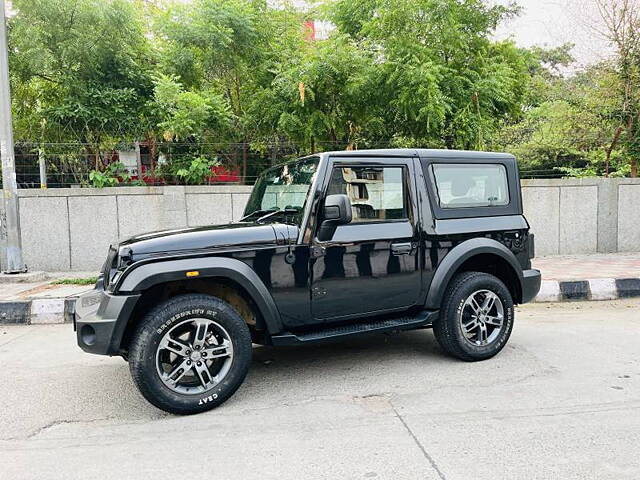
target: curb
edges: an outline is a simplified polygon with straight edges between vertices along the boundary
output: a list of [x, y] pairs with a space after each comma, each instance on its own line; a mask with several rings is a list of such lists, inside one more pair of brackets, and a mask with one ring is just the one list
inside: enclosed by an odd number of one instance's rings
[[71, 319], [71, 314], [75, 309], [75, 303], [78, 297], [69, 297], [65, 298], [37, 299], [21, 301], [0, 302], [0, 324], [55, 324], [70, 323]]
[[[625, 298], [640, 297], [640, 278], [625, 278], [621, 279], [598, 279], [575, 281], [561, 281], [547, 280], [542, 282], [540, 291], [534, 301], [536, 303], [563, 302], [572, 301], [593, 301], [612, 300]], [[75, 303], [78, 297], [69, 297], [65, 298], [37, 299], [22, 301], [14, 301], [0, 302], [0, 324], [59, 324], [71, 322], [71, 315], [75, 310]]]
[[611, 300], [636, 297], [640, 296], [640, 278], [625, 278], [619, 279], [608, 278], [604, 279], [597, 279], [573, 281], [561, 281], [547, 280], [542, 282], [540, 291], [534, 301], [535, 303], [554, 302], [579, 301], [592, 301]]

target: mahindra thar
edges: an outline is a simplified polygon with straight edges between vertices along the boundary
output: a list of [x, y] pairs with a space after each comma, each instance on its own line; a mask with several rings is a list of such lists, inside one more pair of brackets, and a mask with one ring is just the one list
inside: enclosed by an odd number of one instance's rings
[[242, 218], [236, 223], [169, 230], [140, 235], [111, 247], [95, 289], [80, 297], [72, 314], [79, 346], [89, 353], [122, 356], [129, 364], [134, 382], [148, 402], [168, 412], [191, 415], [220, 405], [238, 389], [250, 367], [253, 343], [278, 346], [321, 341], [361, 334], [431, 328], [445, 353], [467, 362], [492, 358], [506, 345], [514, 325], [514, 305], [530, 301], [539, 293], [541, 273], [531, 267], [535, 240], [524, 217], [517, 163], [512, 154], [420, 149], [393, 149], [320, 153], [267, 169], [257, 180]]

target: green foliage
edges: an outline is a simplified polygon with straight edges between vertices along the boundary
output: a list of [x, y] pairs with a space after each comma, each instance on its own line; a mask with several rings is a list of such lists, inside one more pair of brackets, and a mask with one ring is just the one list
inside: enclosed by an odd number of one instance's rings
[[131, 177], [123, 164], [119, 162], [108, 164], [108, 167], [103, 171], [94, 170], [90, 172], [89, 179], [93, 187], [100, 188], [117, 186], [120, 184], [131, 184]]
[[[565, 77], [566, 67], [572, 63], [570, 43], [553, 48], [519, 48], [509, 41], [496, 42], [492, 36], [498, 24], [519, 12], [515, 5], [500, 6], [481, 0], [325, 0], [310, 14], [288, 5], [276, 9], [259, 0], [195, 0], [191, 2], [145, 2], [141, 0], [13, 0], [16, 15], [9, 20], [10, 64], [16, 139], [41, 143], [73, 142], [80, 146], [61, 157], [65, 174], [100, 187], [134, 183], [119, 166], [108, 166], [112, 151], [123, 142], [144, 141], [155, 145], [168, 161], [155, 172], [168, 182], [193, 184], [206, 181], [220, 151], [215, 145], [242, 143], [263, 154], [269, 144], [296, 143], [295, 154], [331, 149], [389, 146], [510, 150], [520, 158], [523, 172], [557, 175], [630, 174], [629, 161], [640, 156], [640, 48], [632, 46], [610, 62]], [[327, 40], [309, 40], [303, 21], [321, 16], [336, 26]], [[89, 179], [77, 168], [83, 158], [96, 159]], [[244, 161], [243, 174], [247, 174], [246, 153], [234, 152], [236, 162]]]
[[154, 100], [158, 115], [162, 119], [157, 125], [160, 129], [165, 140], [183, 140], [192, 137], [202, 137], [208, 130], [223, 131], [229, 127], [230, 115], [228, 107], [221, 96], [211, 91], [199, 92], [184, 91], [182, 85], [178, 82], [176, 77], [161, 75], [155, 80]]
[[217, 159], [206, 158], [201, 156], [196, 157], [182, 156], [171, 160], [167, 163], [160, 166], [157, 173], [158, 177], [169, 183], [192, 185], [205, 184], [207, 180], [213, 176], [211, 168], [220, 164]]
[[493, 44], [490, 37], [497, 24], [506, 17], [514, 13], [513, 8], [489, 7], [479, 0], [401, 0], [391, 3], [378, 0], [337, 0], [333, 6], [333, 18], [340, 29], [345, 31], [370, 53], [368, 63], [377, 66], [369, 72], [373, 78], [367, 86], [379, 78], [383, 80], [374, 91], [380, 110], [384, 113], [383, 124], [394, 127], [386, 136], [395, 144], [402, 143], [453, 148], [482, 148], [504, 119], [519, 115], [523, 95], [528, 77], [525, 65], [512, 43]]
[[72, 136], [76, 140], [98, 146], [104, 137], [136, 136], [143, 132], [146, 100], [151, 94], [152, 51], [135, 1], [120, 0], [15, 0], [12, 5], [18, 12], [10, 21], [10, 67], [18, 98], [15, 103], [17, 116], [26, 115], [28, 122], [17, 121], [16, 138], [30, 140], [63, 141]]
[[[566, 79], [554, 79], [546, 83], [547, 89], [541, 97], [541, 102], [526, 111], [521, 121], [507, 126], [495, 137], [493, 147], [513, 152], [521, 161], [521, 171], [525, 174], [552, 176], [557, 172], [570, 176], [597, 176], [606, 174], [606, 151], [611, 145], [614, 133], [618, 107], [616, 92], [618, 78], [607, 64], [599, 64]], [[622, 144], [612, 150], [608, 172], [612, 176], [622, 176], [630, 174], [628, 154]]]
[[95, 285], [98, 279], [97, 277], [88, 277], [84, 278], [64, 278], [53, 281], [52, 283], [58, 285]]

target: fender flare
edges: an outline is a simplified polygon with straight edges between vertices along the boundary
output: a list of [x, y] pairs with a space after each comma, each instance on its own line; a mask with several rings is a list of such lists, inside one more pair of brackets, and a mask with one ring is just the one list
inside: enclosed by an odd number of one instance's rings
[[178, 259], [145, 263], [134, 265], [126, 271], [116, 287], [117, 293], [134, 292], [142, 292], [157, 284], [186, 279], [186, 271], [199, 271], [198, 279], [214, 277], [228, 278], [242, 286], [247, 292], [258, 308], [265, 322], [267, 329], [270, 334], [280, 333], [283, 329], [281, 317], [273, 298], [265, 285], [254, 270], [240, 260], [224, 257], [211, 257], [207, 258], [198, 258]]
[[[425, 304], [425, 308], [439, 309], [440, 307], [444, 293], [449, 283], [459, 268], [464, 262], [477, 255], [482, 254], [493, 254], [505, 260], [511, 267], [519, 282], [519, 291], [522, 292], [523, 284], [523, 275], [521, 266], [512, 251], [498, 241], [488, 238], [474, 238], [465, 241], [456, 246], [446, 255], [437, 268], [430, 284]], [[514, 301], [518, 302], [521, 300], [517, 298]]]

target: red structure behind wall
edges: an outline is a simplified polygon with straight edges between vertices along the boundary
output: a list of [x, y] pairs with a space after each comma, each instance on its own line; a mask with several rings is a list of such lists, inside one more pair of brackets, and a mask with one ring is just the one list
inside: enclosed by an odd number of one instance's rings
[[309, 20], [304, 22], [305, 35], [305, 39], [308, 41], [314, 41], [316, 38], [316, 34], [315, 23], [313, 20]]

